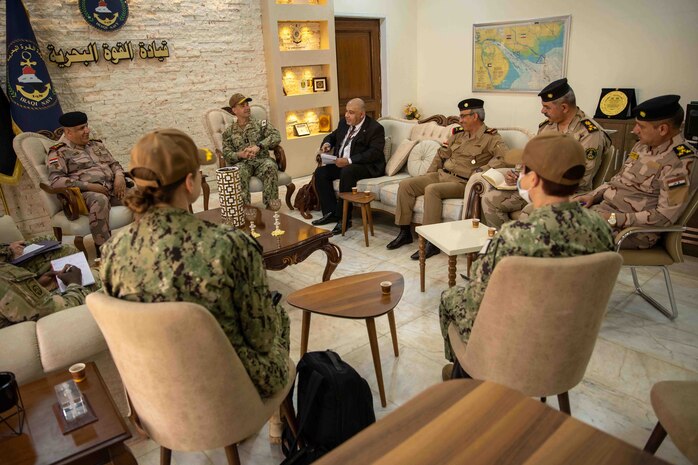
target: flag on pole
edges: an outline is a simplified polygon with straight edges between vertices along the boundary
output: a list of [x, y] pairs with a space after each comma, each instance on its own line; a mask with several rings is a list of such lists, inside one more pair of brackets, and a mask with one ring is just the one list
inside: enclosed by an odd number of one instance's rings
[[[6, 27], [7, 49], [6, 57], [7, 95], [11, 120], [12, 133], [16, 135], [22, 132], [46, 130], [53, 131], [59, 127], [58, 119], [62, 112], [58, 98], [54, 89], [44, 60], [42, 56], [26, 11], [21, 0], [6, 0]], [[11, 148], [11, 141], [5, 141], [5, 131], [0, 142], [3, 146], [0, 156], [4, 158], [0, 164], [0, 183], [18, 183], [21, 169]], [[9, 150], [4, 149], [9, 145]]]

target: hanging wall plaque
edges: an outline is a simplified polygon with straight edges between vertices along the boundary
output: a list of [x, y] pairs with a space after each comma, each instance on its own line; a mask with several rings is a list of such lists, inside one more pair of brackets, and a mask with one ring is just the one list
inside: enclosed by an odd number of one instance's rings
[[98, 29], [105, 31], [113, 31], [119, 29], [125, 24], [128, 17], [128, 5], [126, 0], [80, 0], [78, 2], [81, 14], [88, 24]]

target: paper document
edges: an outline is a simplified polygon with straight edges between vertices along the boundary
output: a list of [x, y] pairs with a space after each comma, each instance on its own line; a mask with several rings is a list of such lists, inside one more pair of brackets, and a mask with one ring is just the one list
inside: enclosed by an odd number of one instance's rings
[[[82, 271], [82, 286], [90, 285], [95, 283], [95, 280], [86, 258], [83, 252], [78, 252], [78, 253], [50, 261], [54, 271], [61, 271], [65, 265], [70, 265], [77, 266]], [[67, 285], [57, 278], [58, 285], [61, 292], [65, 292]]]
[[320, 156], [321, 156], [321, 160], [323, 165], [331, 164], [335, 164], [337, 157], [333, 155], [326, 153], [321, 153]]
[[504, 173], [495, 168], [491, 168], [487, 171], [480, 175], [490, 184], [495, 188], [499, 190], [509, 190], [513, 191], [517, 189], [516, 185], [511, 186], [506, 184]]
[[31, 244], [26, 246], [23, 251], [23, 254], [9, 263], [16, 265], [28, 260], [43, 253], [59, 249], [61, 247], [61, 243], [57, 241], [53, 240], [45, 240], [47, 241], [42, 241], [35, 244]]

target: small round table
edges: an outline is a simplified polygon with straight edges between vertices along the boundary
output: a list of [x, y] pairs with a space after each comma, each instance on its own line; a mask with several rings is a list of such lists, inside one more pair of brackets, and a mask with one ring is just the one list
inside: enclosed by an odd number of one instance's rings
[[[303, 313], [300, 357], [307, 353], [311, 314], [316, 313], [329, 316], [352, 319], [365, 319], [379, 390], [382, 407], [386, 406], [386, 401], [377, 336], [374, 318], [387, 313], [395, 357], [399, 356], [395, 319], [393, 310], [401, 299], [404, 288], [404, 279], [400, 273], [387, 271], [360, 274], [331, 280], [316, 284], [294, 292], [288, 296], [287, 301], [290, 305], [302, 309]], [[391, 294], [383, 294], [380, 285], [381, 281], [392, 281]]]
[[370, 203], [375, 199], [375, 195], [372, 193], [359, 192], [355, 193], [351, 192], [340, 192], [339, 196], [343, 201], [342, 232], [343, 237], [345, 234], [347, 221], [349, 216], [349, 203], [357, 203], [361, 207], [362, 221], [366, 247], [369, 247], [368, 228], [370, 228], [371, 236], [374, 236], [374, 231], [373, 227], [372, 214]]

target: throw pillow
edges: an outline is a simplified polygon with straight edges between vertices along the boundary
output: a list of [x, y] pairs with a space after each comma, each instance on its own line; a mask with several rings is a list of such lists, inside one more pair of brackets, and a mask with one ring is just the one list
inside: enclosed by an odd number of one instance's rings
[[392, 176], [398, 173], [406, 163], [411, 150], [417, 143], [417, 141], [412, 141], [408, 139], [404, 139], [400, 144], [386, 165], [386, 175]]
[[411, 151], [408, 158], [407, 167], [408, 173], [412, 176], [419, 176], [426, 173], [441, 144], [435, 140], [421, 140]]
[[391, 157], [392, 141], [392, 137], [390, 136], [386, 136], [385, 139], [384, 151], [384, 155], [386, 162], [387, 163]]

